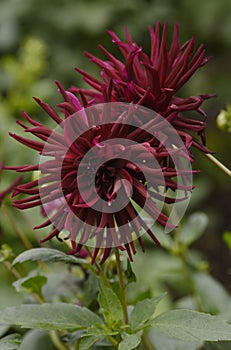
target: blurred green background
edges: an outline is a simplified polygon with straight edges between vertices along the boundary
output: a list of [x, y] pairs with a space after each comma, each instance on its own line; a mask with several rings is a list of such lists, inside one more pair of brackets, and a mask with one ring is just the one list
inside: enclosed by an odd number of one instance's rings
[[[217, 158], [231, 168], [231, 138], [229, 133], [219, 130], [216, 124], [216, 116], [231, 100], [231, 65], [231, 0], [202, 0], [97, 0], [0, 0], [0, 146], [0, 160], [8, 165], [28, 163], [35, 154], [8, 137], [8, 131], [19, 131], [19, 127], [15, 124], [15, 119], [22, 119], [20, 112], [24, 108], [32, 117], [37, 117], [46, 122], [46, 117], [38, 108], [31, 96], [36, 96], [52, 104], [56, 104], [60, 100], [54, 80], [59, 80], [66, 89], [71, 85], [83, 86], [81, 78], [73, 69], [77, 66], [97, 76], [98, 72], [84, 56], [84, 51], [89, 51], [94, 54], [102, 56], [97, 44], [103, 44], [110, 52], [117, 53], [106, 30], [111, 29], [124, 38], [124, 26], [128, 27], [134, 39], [148, 52], [149, 44], [148, 25], [155, 25], [156, 21], [169, 22], [169, 39], [171, 40], [173, 25], [178, 21], [180, 30], [180, 39], [182, 43], [194, 35], [197, 47], [203, 42], [208, 56], [213, 56], [212, 60], [195, 75], [177, 95], [187, 95], [216, 93], [217, 97], [204, 103], [204, 109], [208, 114], [207, 147], [215, 152]], [[209, 225], [203, 238], [197, 243], [197, 247], [203, 251], [210, 262], [212, 274], [229, 288], [230, 253], [222, 238], [223, 232], [231, 231], [230, 216], [231, 218], [230, 205], [231, 192], [230, 179], [212, 164], [202, 155], [195, 151], [195, 169], [200, 169], [201, 173], [194, 176], [196, 186], [188, 213], [198, 210], [205, 212], [209, 217]], [[2, 214], [1, 221], [0, 242], [4, 243], [14, 240], [13, 230], [5, 214]], [[6, 186], [16, 174], [10, 174], [1, 177], [0, 189]], [[16, 242], [16, 251], [21, 249]], [[33, 214], [30, 218], [34, 227]], [[13, 210], [13, 214], [17, 219], [17, 213]], [[37, 233], [37, 238], [42, 236]]]

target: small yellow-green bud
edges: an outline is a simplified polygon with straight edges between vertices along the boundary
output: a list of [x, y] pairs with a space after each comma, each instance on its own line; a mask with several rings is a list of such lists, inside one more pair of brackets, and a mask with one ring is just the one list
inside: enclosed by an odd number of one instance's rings
[[231, 132], [231, 106], [229, 103], [226, 110], [221, 110], [217, 117], [217, 124], [220, 129], [227, 132]]

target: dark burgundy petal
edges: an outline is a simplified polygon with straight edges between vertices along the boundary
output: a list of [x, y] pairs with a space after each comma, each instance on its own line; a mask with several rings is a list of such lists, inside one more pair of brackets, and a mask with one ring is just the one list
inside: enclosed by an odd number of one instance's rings
[[[193, 37], [181, 46], [178, 37], [178, 24], [174, 26], [172, 42], [168, 47], [167, 23], [164, 24], [162, 32], [160, 22], [149, 28], [151, 42], [150, 55], [146, 54], [140, 45], [133, 41], [129, 31], [125, 29], [126, 40], [122, 40], [114, 33], [109, 31], [113, 42], [123, 55], [122, 60], [114, 56], [104, 46], [99, 46], [107, 60], [99, 58], [89, 53], [85, 53], [91, 62], [100, 68], [100, 78], [96, 78], [80, 69], [76, 68], [90, 88], [81, 88], [73, 86], [67, 90], [57, 81], [58, 91], [62, 100], [57, 106], [62, 114], [58, 113], [49, 105], [36, 98], [35, 100], [47, 115], [61, 127], [57, 129], [50, 128], [33, 119], [23, 111], [25, 122], [17, 121], [27, 134], [28, 139], [10, 132], [11, 137], [30, 148], [35, 150], [44, 157], [50, 157], [42, 163], [3, 167], [18, 172], [40, 171], [39, 178], [22, 184], [17, 181], [0, 194], [0, 198], [13, 189], [13, 198], [21, 194], [20, 199], [15, 199], [13, 205], [21, 210], [39, 206], [46, 221], [35, 227], [37, 229], [51, 226], [51, 232], [41, 241], [44, 242], [54, 237], [59, 238], [61, 230], [67, 232], [66, 237], [71, 243], [71, 250], [69, 254], [79, 254], [90, 241], [95, 243], [92, 252], [92, 264], [98, 257], [102, 265], [110, 256], [114, 246], [126, 251], [131, 262], [136, 251], [134, 237], [144, 251], [141, 235], [146, 232], [158, 246], [159, 242], [143, 217], [139, 215], [139, 208], [144, 210], [149, 218], [168, 230], [175, 227], [157, 202], [171, 204], [186, 200], [193, 187], [187, 180], [193, 172], [184, 169], [183, 165], [185, 161], [193, 162], [192, 146], [205, 153], [209, 152], [205, 146], [205, 114], [201, 107], [204, 101], [213, 95], [206, 94], [181, 98], [177, 95], [180, 88], [191, 78], [194, 73], [208, 61], [202, 44], [196, 51]], [[129, 103], [128, 113], [118, 113], [114, 115], [112, 106], [115, 101]], [[155, 112], [151, 119], [145, 116], [141, 118], [136, 112], [137, 106], [144, 106]], [[134, 142], [132, 145], [124, 145], [117, 141], [112, 146], [105, 141], [123, 139]], [[118, 195], [123, 208], [111, 212], [108, 208], [112, 208]], [[102, 113], [98, 113], [98, 104], [112, 102]], [[187, 111], [197, 112], [197, 118], [187, 117]], [[84, 157], [90, 150], [94, 150], [88, 160]], [[179, 189], [183, 193], [179, 198], [175, 195]], [[95, 106], [95, 112], [86, 108]], [[184, 146], [178, 146], [178, 140], [182, 141]], [[110, 118], [110, 124], [104, 123]], [[183, 180], [178, 183], [178, 176]], [[79, 174], [80, 163], [82, 167]]]

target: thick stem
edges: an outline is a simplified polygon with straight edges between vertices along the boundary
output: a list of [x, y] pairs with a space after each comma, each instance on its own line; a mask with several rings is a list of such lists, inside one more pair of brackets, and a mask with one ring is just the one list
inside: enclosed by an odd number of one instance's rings
[[224, 165], [213, 156], [214, 155], [209, 154], [205, 154], [207, 158], [213, 162], [216, 166], [230, 177], [231, 177], [231, 170], [230, 170]]
[[123, 310], [124, 322], [126, 324], [128, 324], [129, 321], [128, 318], [127, 304], [126, 299], [126, 289], [125, 287], [121, 264], [120, 255], [118, 248], [115, 248], [116, 264], [117, 271], [119, 282], [120, 292], [121, 302]]

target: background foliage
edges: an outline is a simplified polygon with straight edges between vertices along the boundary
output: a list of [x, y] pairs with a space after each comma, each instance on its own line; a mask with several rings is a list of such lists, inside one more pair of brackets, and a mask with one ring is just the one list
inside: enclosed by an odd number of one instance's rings
[[[181, 41], [183, 42], [193, 35], [198, 46], [203, 41], [208, 55], [213, 57], [209, 64], [198, 72], [180, 93], [189, 95], [208, 93], [216, 93], [217, 97], [205, 103], [205, 109], [208, 115], [207, 143], [209, 148], [216, 152], [216, 157], [230, 168], [230, 151], [231, 143], [230, 134], [220, 130], [216, 124], [216, 117], [220, 110], [226, 108], [226, 104], [231, 102], [230, 90], [231, 30], [231, 2], [227, 0], [193, 0], [87, 0], [40, 0], [0, 0], [0, 161], [8, 165], [28, 163], [33, 156], [31, 152], [10, 139], [8, 131], [19, 131], [15, 123], [15, 119], [21, 119], [20, 113], [22, 109], [44, 121], [44, 116], [31, 97], [36, 96], [52, 104], [59, 102], [54, 80], [60, 80], [65, 87], [72, 85], [83, 85], [81, 79], [73, 69], [77, 66], [91, 73], [99, 74], [82, 53], [88, 51], [94, 54], [101, 55], [98, 44], [102, 44], [117, 54], [105, 29], [111, 29], [124, 38], [124, 26], [128, 27], [134, 39], [148, 51], [149, 45], [148, 25], [155, 25], [156, 21], [169, 22], [169, 36], [175, 22], [179, 23]], [[161, 305], [166, 310], [174, 305], [180, 307], [191, 307], [215, 314], [222, 314], [228, 312], [230, 285], [230, 204], [231, 191], [229, 179], [206, 160], [204, 156], [195, 152], [195, 169], [201, 169], [201, 173], [193, 177], [197, 186], [194, 191], [187, 215], [184, 220], [181, 234], [170, 243], [167, 239], [162, 249], [154, 250], [147, 240], [147, 254], [138, 254], [132, 267], [137, 275], [138, 285], [144, 296], [155, 296], [168, 289], [169, 293]], [[42, 231], [33, 234], [31, 229], [39, 220], [40, 213], [36, 210], [20, 213], [10, 207], [10, 198], [3, 204], [0, 216], [0, 243], [10, 245], [13, 251], [6, 246], [2, 248], [1, 255], [7, 262], [12, 261], [13, 257], [25, 249], [19, 238], [22, 231], [29, 240], [23, 243], [27, 248], [39, 246], [38, 240], [43, 236]], [[80, 280], [84, 277], [79, 270], [75, 281], [67, 267], [62, 265], [62, 279], [58, 278], [59, 272], [53, 267], [45, 291], [46, 299], [55, 298], [59, 301], [76, 300], [76, 284], [81, 299], [82, 292]], [[11, 285], [14, 280], [3, 264], [0, 268], [1, 283], [0, 298], [0, 307], [17, 304], [22, 301], [22, 296], [15, 291]], [[91, 286], [95, 283], [90, 279], [86, 288], [83, 302], [90, 305], [94, 297], [88, 292], [97, 293]], [[13, 178], [13, 173], [1, 177], [0, 189], [5, 187]], [[131, 286], [129, 297], [131, 301], [142, 299]], [[156, 337], [154, 330], [151, 335], [157, 339], [156, 350], [163, 348], [163, 339]], [[184, 344], [178, 343], [174, 348], [171, 342], [167, 349], [184, 349]], [[185, 223], [191, 227], [191, 236], [184, 232]], [[67, 281], [74, 286], [67, 290], [61, 286]], [[53, 241], [53, 247], [66, 250], [64, 246]], [[43, 337], [50, 347], [46, 334], [42, 333], [32, 335]], [[23, 276], [33, 273], [33, 264]], [[16, 285], [16, 290], [26, 289], [25, 285]], [[35, 282], [43, 288], [44, 279]], [[54, 284], [58, 289], [58, 296], [54, 291]], [[202, 344], [197, 344], [191, 349], [198, 348]], [[213, 349], [211, 343], [207, 349]], [[130, 271], [130, 278], [134, 277]]]

